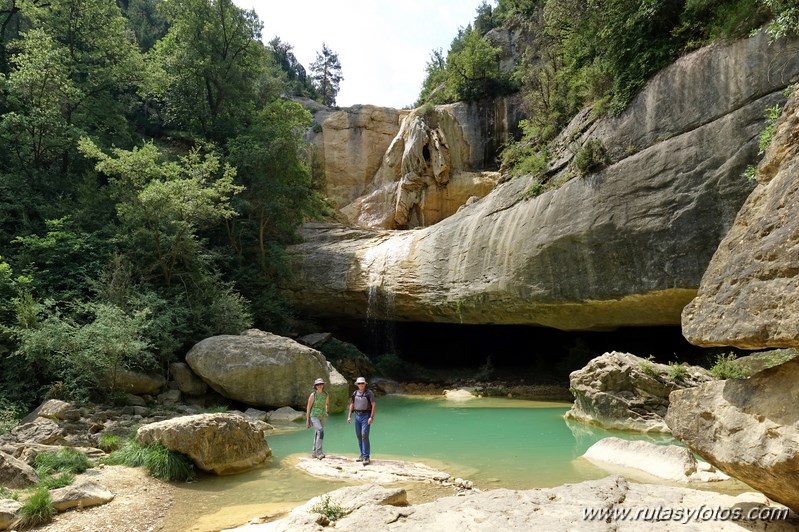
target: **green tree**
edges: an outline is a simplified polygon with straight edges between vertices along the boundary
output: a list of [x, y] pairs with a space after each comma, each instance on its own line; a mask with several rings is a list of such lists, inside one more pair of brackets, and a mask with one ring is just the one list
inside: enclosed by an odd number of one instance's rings
[[260, 112], [254, 125], [247, 134], [233, 139], [229, 144], [229, 161], [236, 166], [238, 182], [246, 188], [237, 200], [240, 217], [226, 220], [227, 236], [237, 262], [235, 277], [237, 286], [251, 299], [260, 326], [274, 326], [287, 311], [276, 290], [276, 286], [288, 272], [288, 264], [282, 249], [284, 244], [296, 241], [296, 230], [306, 217], [317, 217], [325, 213], [326, 206], [321, 197], [322, 184], [311, 171], [311, 148], [304, 140], [304, 135], [311, 124], [311, 115], [297, 103], [275, 99]]
[[342, 69], [337, 54], [331, 50], [323, 43], [322, 51], [317, 53], [315, 61], [309, 66], [312, 73], [311, 77], [314, 82], [318, 95], [319, 101], [325, 105], [334, 106], [336, 101], [336, 97], [339, 91], [339, 84], [343, 80], [342, 73]]
[[419, 97], [416, 103], [417, 107], [427, 103], [439, 104], [446, 103], [451, 100], [447, 90], [447, 67], [446, 60], [441, 49], [434, 49], [431, 53], [430, 57], [426, 64], [425, 70], [426, 74]]
[[276, 64], [282, 71], [286, 77], [288, 88], [287, 93], [296, 96], [305, 96], [313, 98], [317, 97], [316, 90], [307, 74], [306, 70], [299, 62], [292, 51], [293, 49], [292, 45], [282, 42], [280, 38], [276, 36], [268, 43], [268, 48]]
[[189, 275], [194, 268], [192, 264], [201, 254], [197, 231], [235, 216], [235, 212], [230, 206], [230, 198], [243, 189], [232, 182], [236, 169], [221, 164], [217, 155], [213, 153], [202, 154], [198, 148], [176, 161], [162, 161], [160, 152], [151, 142], [130, 151], [119, 149], [112, 149], [113, 156], [107, 155], [91, 141], [85, 138], [80, 141], [80, 150], [87, 157], [97, 161], [96, 169], [110, 178], [112, 197], [117, 203], [117, 211], [122, 227], [122, 236], [128, 244], [129, 251], [140, 256], [136, 263], [146, 272], [159, 276], [164, 285], [169, 286], [179, 277]]
[[456, 97], [461, 100], [472, 101], [491, 94], [496, 94], [502, 82], [499, 67], [499, 56], [500, 50], [489, 43], [476, 31], [469, 29], [464, 35], [461, 50], [450, 53], [447, 60], [448, 82]]
[[259, 105], [274, 95], [267, 95], [265, 100], [258, 87], [266, 74], [266, 52], [260, 41], [262, 24], [253, 10], [244, 10], [235, 6], [231, 0], [165, 0], [164, 5], [171, 26], [166, 36], [157, 42], [152, 52], [153, 60], [161, 66], [161, 86], [153, 88], [153, 92], [160, 98], [163, 117], [168, 126], [182, 128], [193, 134], [220, 142], [236, 134], [242, 126], [246, 126]]
[[158, 7], [160, 0], [130, 0], [124, 2], [123, 9], [125, 14], [128, 19], [128, 23], [135, 33], [139, 46], [142, 51], [147, 51], [151, 49], [157, 41], [165, 35], [168, 29], [168, 25], [166, 17]]

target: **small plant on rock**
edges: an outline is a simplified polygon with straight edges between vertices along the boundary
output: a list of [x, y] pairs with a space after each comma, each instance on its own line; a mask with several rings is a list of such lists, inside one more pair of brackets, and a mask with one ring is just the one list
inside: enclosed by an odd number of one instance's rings
[[647, 375], [654, 377], [657, 377], [659, 373], [654, 363], [654, 355], [649, 355], [646, 359], [640, 362], [639, 366], [642, 372]]
[[749, 377], [748, 371], [743, 367], [735, 363], [737, 357], [734, 353], [718, 354], [714, 363], [709, 371], [713, 377], [720, 380], [727, 379], [744, 379]]
[[345, 516], [350, 513], [350, 510], [343, 507], [339, 504], [331, 501], [329, 495], [324, 495], [321, 500], [310, 508], [310, 513], [317, 513], [322, 515], [331, 521], [335, 521]]
[[672, 379], [676, 381], [682, 381], [686, 378], [688, 373], [685, 365], [671, 361], [669, 361], [668, 366], [668, 376]]

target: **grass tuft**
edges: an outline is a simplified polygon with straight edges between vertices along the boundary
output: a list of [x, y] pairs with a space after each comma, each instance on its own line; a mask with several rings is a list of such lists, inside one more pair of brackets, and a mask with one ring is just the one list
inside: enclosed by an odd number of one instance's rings
[[42, 525], [51, 521], [53, 516], [57, 513], [52, 501], [50, 494], [46, 488], [39, 486], [23, 504], [17, 513], [20, 517], [16, 525], [22, 528], [30, 528]]
[[112, 452], [108, 459], [108, 463], [125, 465], [131, 467], [145, 467], [153, 477], [163, 480], [176, 481], [185, 481], [194, 477], [194, 467], [191, 459], [180, 453], [171, 451], [161, 444], [141, 445], [134, 440], [130, 440], [118, 450]]

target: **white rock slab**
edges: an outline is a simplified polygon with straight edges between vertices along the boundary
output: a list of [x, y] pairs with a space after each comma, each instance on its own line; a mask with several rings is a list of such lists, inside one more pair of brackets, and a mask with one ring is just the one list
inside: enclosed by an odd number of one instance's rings
[[587, 450], [583, 457], [600, 467], [611, 465], [621, 466], [639, 470], [662, 479], [678, 482], [707, 482], [729, 480], [729, 476], [716, 470], [708, 464], [698, 461], [688, 448], [672, 445], [659, 445], [651, 442], [639, 440], [626, 440], [613, 437], [609, 437], [598, 441]]
[[324, 459], [319, 460], [304, 456], [293, 457], [295, 467], [311, 475], [328, 479], [347, 481], [361, 481], [382, 484], [405, 482], [450, 483], [454, 484], [454, 480], [449, 473], [437, 470], [421, 463], [394, 460], [372, 459], [370, 464], [366, 466], [350, 457], [327, 455]]

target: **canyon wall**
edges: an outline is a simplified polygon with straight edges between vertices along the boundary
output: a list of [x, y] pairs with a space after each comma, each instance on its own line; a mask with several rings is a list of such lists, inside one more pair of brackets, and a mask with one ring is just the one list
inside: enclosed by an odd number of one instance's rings
[[[678, 325], [683, 307], [692, 300], [710, 259], [754, 185], [742, 175], [747, 166], [758, 161], [758, 136], [765, 126], [765, 109], [785, 103], [784, 89], [796, 79], [799, 67], [794, 41], [772, 43], [761, 33], [743, 41], [714, 45], [686, 55], [654, 77], [620, 117], [594, 120], [589, 111], [578, 116], [560, 138], [560, 148], [550, 162], [552, 181], [564, 184], [535, 197], [530, 192], [536, 181], [532, 176], [513, 178], [434, 225], [408, 231], [378, 231], [315, 223], [304, 227], [304, 242], [290, 249], [297, 266], [290, 298], [308, 315], [357, 318], [378, 317], [400, 320], [541, 325], [567, 330], [593, 330], [635, 325]], [[599, 170], [582, 175], [575, 171], [573, 157], [589, 140], [601, 143], [609, 159]], [[486, 130], [485, 125], [463, 121], [460, 130]], [[460, 150], [449, 137], [449, 153]]]

